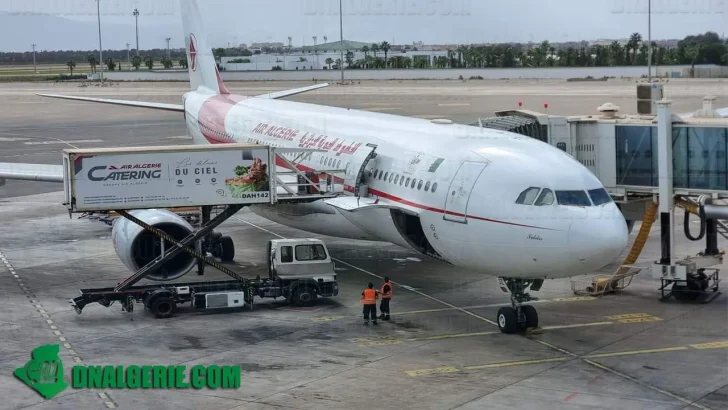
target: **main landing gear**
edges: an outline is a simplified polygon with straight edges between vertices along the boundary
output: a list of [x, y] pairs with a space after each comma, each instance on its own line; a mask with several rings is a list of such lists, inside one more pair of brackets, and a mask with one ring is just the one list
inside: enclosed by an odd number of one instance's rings
[[502, 307], [498, 310], [497, 317], [498, 328], [504, 333], [509, 334], [524, 332], [529, 329], [533, 329], [538, 328], [539, 321], [537, 311], [533, 306], [522, 304], [526, 302], [537, 299], [524, 292], [529, 288], [533, 291], [538, 291], [541, 287], [543, 283], [543, 279], [534, 280], [503, 278], [498, 278], [499, 283], [502, 290], [507, 293], [511, 292], [511, 303], [512, 307]]

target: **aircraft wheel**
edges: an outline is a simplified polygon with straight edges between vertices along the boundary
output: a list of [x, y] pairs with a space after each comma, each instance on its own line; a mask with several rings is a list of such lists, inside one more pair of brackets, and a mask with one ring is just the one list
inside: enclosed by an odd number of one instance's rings
[[220, 257], [223, 262], [228, 262], [233, 260], [235, 252], [234, 243], [231, 237], [227, 236], [222, 236], [219, 241], [220, 253]]
[[526, 305], [521, 307], [521, 308], [526, 320], [525, 325], [526, 328], [537, 328], [539, 325], [539, 321], [538, 314], [535, 308], [529, 305]]
[[515, 309], [511, 307], [501, 307], [498, 311], [497, 316], [497, 320], [498, 326], [502, 333], [511, 334], [516, 333], [522, 330], [522, 329], [518, 322], [518, 317]]

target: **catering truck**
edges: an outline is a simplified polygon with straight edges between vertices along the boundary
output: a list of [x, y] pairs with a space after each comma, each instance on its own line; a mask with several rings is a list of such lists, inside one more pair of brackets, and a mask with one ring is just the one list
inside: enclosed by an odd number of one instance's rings
[[[178, 304], [190, 303], [192, 307], [201, 309], [235, 307], [248, 304], [252, 307], [255, 298], [283, 298], [297, 305], [311, 305], [320, 297], [332, 297], [339, 293], [333, 262], [324, 243], [316, 239], [295, 239], [273, 240], [267, 244], [268, 278], [251, 278], [233, 270], [223, 263], [233, 259], [234, 251], [232, 239], [212, 230], [244, 207], [253, 204], [269, 204], [313, 201], [336, 196], [335, 192], [309, 188], [317, 186], [308, 173], [300, 172], [293, 158], [300, 158], [314, 149], [282, 148], [250, 144], [221, 144], [216, 145], [85, 149], [66, 149], [63, 154], [64, 198], [69, 213], [112, 212], [117, 216], [112, 225], [112, 243], [122, 262], [134, 273], [112, 288], [81, 289], [81, 295], [69, 301], [79, 315], [86, 305], [96, 302], [107, 307], [118, 300], [125, 311], [132, 312], [135, 303], [140, 302], [156, 316], [162, 318], [173, 316]], [[230, 276], [232, 280], [205, 282], [175, 282], [196, 266], [201, 276], [207, 264]], [[200, 207], [202, 216], [198, 227], [194, 227], [169, 208]], [[284, 163], [288, 171], [276, 172], [276, 163]], [[157, 283], [135, 286], [143, 278]], [[213, 216], [212, 209], [224, 209]]]

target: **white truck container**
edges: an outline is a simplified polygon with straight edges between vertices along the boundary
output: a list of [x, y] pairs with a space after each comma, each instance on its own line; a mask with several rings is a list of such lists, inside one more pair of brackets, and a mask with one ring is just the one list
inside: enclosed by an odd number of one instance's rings
[[66, 149], [63, 153], [65, 204], [71, 212], [164, 208], [191, 206], [273, 203], [275, 199], [274, 184], [270, 182], [275, 180], [275, 154], [270, 147], [251, 144], [220, 144], [216, 145], [168, 146], [123, 148]]

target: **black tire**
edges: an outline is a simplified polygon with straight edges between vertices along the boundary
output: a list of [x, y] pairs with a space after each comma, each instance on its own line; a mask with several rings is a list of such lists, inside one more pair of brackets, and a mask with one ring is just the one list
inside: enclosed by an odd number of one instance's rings
[[317, 294], [314, 288], [309, 286], [298, 286], [294, 291], [292, 297], [292, 303], [296, 306], [311, 306], [315, 304], [317, 300]]
[[173, 298], [166, 296], [160, 296], [152, 300], [150, 309], [156, 318], [168, 318], [174, 315], [176, 308], [176, 303]]
[[526, 328], [537, 328], [539, 325], [539, 319], [537, 311], [534, 307], [529, 305], [521, 306], [522, 313], [524, 314], [526, 320], [525, 325]]
[[518, 318], [515, 310], [511, 307], [501, 307], [498, 311], [497, 316], [497, 320], [498, 326], [502, 333], [511, 334], [520, 332], [522, 329], [518, 322]]
[[234, 243], [231, 237], [227, 236], [222, 236], [219, 241], [220, 250], [219, 255], [220, 259], [224, 262], [228, 262], [233, 260], [235, 253]]

